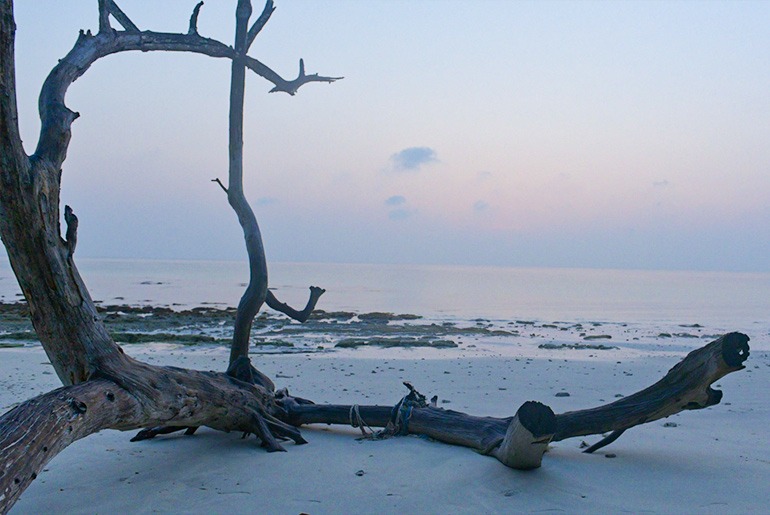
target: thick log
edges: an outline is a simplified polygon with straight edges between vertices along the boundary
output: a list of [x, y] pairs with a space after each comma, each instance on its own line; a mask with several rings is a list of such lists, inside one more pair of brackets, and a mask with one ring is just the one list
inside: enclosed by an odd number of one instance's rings
[[[280, 409], [273, 401], [272, 393], [260, 387], [240, 381], [222, 373], [189, 370], [172, 367], [155, 367], [125, 357], [118, 363], [105, 364], [100, 377], [72, 386], [63, 387], [22, 403], [0, 418], [0, 513], [5, 513], [51, 459], [73, 442], [104, 429], [133, 430], [148, 426], [176, 427], [180, 428], [204, 426], [227, 432], [238, 431], [256, 435], [263, 447], [270, 451], [284, 451], [277, 438], [288, 438], [299, 444], [305, 443], [298, 429], [283, 422], [274, 416]], [[110, 371], [120, 372], [111, 376]]]
[[529, 401], [522, 405], [513, 419], [509, 424], [502, 442], [489, 453], [507, 466], [515, 469], [524, 470], [539, 468], [542, 462], [542, 458], [556, 430], [556, 417], [550, 408], [538, 402]]
[[141, 417], [141, 408], [134, 398], [113, 382], [106, 380], [96, 380], [69, 387], [60, 388], [20, 404], [0, 418], [0, 463], [4, 464], [0, 472], [0, 512], [5, 513], [51, 459], [73, 442], [103, 429], [116, 427]]
[[[538, 403], [524, 403], [515, 417], [502, 418], [474, 416], [430, 406], [412, 408], [407, 423], [399, 432], [428, 436], [441, 442], [468, 447], [494, 457], [512, 468], [528, 469], [540, 466], [540, 461], [549, 441], [557, 441], [572, 437], [613, 432], [604, 442], [611, 443], [627, 429], [687, 410], [704, 408], [719, 403], [723, 392], [710, 388], [713, 383], [727, 374], [745, 368], [743, 364], [749, 355], [748, 335], [740, 333], [729, 333], [701, 348], [693, 351], [669, 371], [664, 378], [647, 388], [613, 403], [593, 408], [554, 415], [548, 407]], [[339, 424], [352, 424], [354, 410], [366, 424], [373, 427], [385, 427], [392, 422], [392, 407], [381, 406], [321, 405], [295, 402], [286, 394], [277, 400], [285, 412], [281, 418], [293, 425], [316, 423]]]

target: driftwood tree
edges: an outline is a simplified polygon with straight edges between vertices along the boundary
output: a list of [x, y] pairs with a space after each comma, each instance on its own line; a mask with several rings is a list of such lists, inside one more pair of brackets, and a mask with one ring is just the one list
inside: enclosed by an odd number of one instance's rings
[[[132, 430], [144, 428], [134, 439], [139, 440], [186, 428], [190, 434], [199, 426], [254, 434], [268, 451], [283, 450], [279, 439], [305, 443], [297, 427], [313, 422], [386, 427], [387, 434], [424, 434], [442, 442], [471, 447], [518, 470], [539, 467], [548, 442], [583, 435], [612, 432], [593, 448], [613, 442], [625, 429], [688, 409], [698, 409], [718, 403], [722, 394], [709, 386], [720, 377], [742, 368], [749, 352], [747, 335], [732, 332], [693, 352], [653, 386], [606, 406], [556, 415], [547, 405], [526, 401], [510, 418], [477, 417], [438, 408], [413, 389], [396, 406], [318, 405], [275, 388], [271, 380], [252, 366], [248, 356], [250, 325], [263, 303], [301, 321], [308, 318], [323, 290], [312, 286], [307, 306], [300, 312], [278, 301], [268, 289], [267, 269], [259, 226], [242, 190], [242, 127], [245, 72], [249, 69], [275, 85], [271, 91], [293, 94], [308, 82], [332, 82], [338, 78], [306, 74], [302, 60], [298, 78], [287, 81], [246, 52], [274, 10], [270, 0], [251, 26], [252, 10], [250, 0], [237, 1], [235, 43], [232, 47], [200, 35], [196, 27], [202, 4], [195, 5], [187, 34], [141, 31], [113, 0], [98, 0], [99, 32], [82, 32], [73, 48], [48, 75], [40, 94], [41, 131], [35, 153], [26, 155], [19, 136], [15, 88], [13, 1], [0, 0], [0, 232], [12, 266], [29, 307], [34, 328], [64, 387], [24, 402], [0, 417], [0, 512], [7, 511], [50, 459], [72, 442], [104, 429]], [[111, 54], [133, 50], [191, 52], [232, 60], [228, 186], [218, 180], [243, 229], [249, 256], [250, 281], [237, 310], [230, 361], [226, 374], [149, 365], [130, 358], [110, 337], [74, 264], [78, 220], [70, 207], [64, 209], [66, 228], [63, 239], [59, 221], [61, 171], [70, 138], [70, 127], [79, 115], [65, 106], [67, 88], [96, 61]], [[112, 28], [112, 19], [122, 27]]]

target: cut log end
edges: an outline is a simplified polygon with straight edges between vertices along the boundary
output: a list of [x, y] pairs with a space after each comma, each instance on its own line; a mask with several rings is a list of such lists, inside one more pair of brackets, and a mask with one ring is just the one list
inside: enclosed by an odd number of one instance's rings
[[555, 415], [551, 408], [537, 401], [526, 401], [519, 409], [516, 415], [522, 425], [536, 437], [552, 435], [556, 432], [557, 426], [557, 420]]
[[732, 332], [723, 336], [722, 351], [722, 358], [729, 367], [740, 369], [746, 368], [743, 364], [748, 358], [750, 354], [748, 342], [750, 339], [747, 335], [737, 332]]
[[528, 401], [521, 406], [509, 424], [505, 436], [499, 446], [492, 451], [492, 455], [507, 466], [520, 470], [528, 470], [539, 468], [542, 463], [542, 458], [557, 428], [556, 416], [550, 407], [535, 401]]

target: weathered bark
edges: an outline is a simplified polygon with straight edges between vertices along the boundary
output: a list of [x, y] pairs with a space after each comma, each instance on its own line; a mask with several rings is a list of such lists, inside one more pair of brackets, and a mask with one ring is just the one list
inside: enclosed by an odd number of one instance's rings
[[239, 0], [236, 10], [235, 47], [235, 57], [232, 61], [231, 77], [229, 128], [229, 181], [227, 191], [228, 201], [235, 212], [244, 234], [249, 264], [249, 283], [238, 305], [231, 348], [230, 366], [240, 358], [248, 357], [249, 341], [253, 320], [264, 302], [267, 294], [268, 278], [266, 258], [260, 230], [255, 216], [243, 192], [243, 119], [245, 76], [245, 64], [244, 59], [247, 49], [248, 23], [251, 13], [251, 2], [247, 0]]
[[557, 416], [557, 428], [554, 441], [584, 435], [623, 431], [634, 426], [664, 418], [684, 410], [701, 409], [720, 403], [723, 393], [710, 387], [714, 382], [732, 372], [746, 368], [743, 364], [749, 355], [748, 335], [734, 332], [725, 335], [705, 346], [691, 352], [659, 381], [648, 388], [609, 404], [591, 409], [568, 412]]
[[[749, 355], [748, 337], [741, 333], [729, 333], [701, 348], [691, 352], [654, 385], [615, 402], [594, 408], [558, 414], [551, 418], [550, 408], [524, 404], [515, 417], [502, 418], [473, 416], [432, 406], [415, 407], [411, 410], [407, 424], [400, 428], [401, 433], [425, 435], [443, 442], [472, 448], [484, 454], [492, 455], [508, 466], [525, 469], [539, 466], [537, 455], [542, 456], [549, 441], [558, 441], [573, 437], [610, 432], [622, 432], [637, 425], [650, 422], [687, 410], [700, 409], [719, 403], [723, 392], [710, 388], [714, 382], [732, 372], [745, 368], [743, 364]], [[357, 412], [366, 424], [373, 427], [385, 427], [394, 422], [393, 408], [380, 406], [320, 405], [295, 402], [288, 394], [282, 393], [277, 400], [286, 412], [284, 419], [294, 425], [317, 423], [340, 424], [353, 424], [353, 413]]]
[[276, 437], [293, 439], [296, 444], [305, 443], [297, 429], [281, 421], [274, 416], [280, 409], [273, 400], [272, 393], [260, 387], [240, 381], [222, 373], [193, 371], [172, 367], [158, 367], [147, 365], [124, 356], [116, 362], [106, 365], [98, 377], [74, 386], [60, 388], [23, 403], [0, 417], [0, 512], [6, 512], [45, 465], [58, 453], [74, 441], [104, 429], [133, 430], [149, 425], [205, 426], [224, 431], [240, 431], [257, 435], [268, 451], [284, 451]]

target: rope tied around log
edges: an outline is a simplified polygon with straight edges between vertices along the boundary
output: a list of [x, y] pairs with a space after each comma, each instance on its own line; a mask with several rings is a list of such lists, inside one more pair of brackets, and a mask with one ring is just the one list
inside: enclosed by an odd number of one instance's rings
[[[425, 396], [417, 391], [409, 382], [402, 383], [409, 389], [409, 393], [400, 399], [396, 404], [391, 411], [391, 416], [386, 427], [379, 431], [373, 431], [369, 425], [364, 422], [360, 414], [358, 405], [351, 406], [350, 413], [350, 422], [352, 427], [360, 427], [363, 436], [358, 439], [368, 439], [372, 440], [385, 439], [394, 436], [403, 436], [409, 434], [408, 425], [414, 408], [422, 408], [429, 407]], [[366, 432], [364, 426], [369, 429], [369, 433]]]
[[360, 428], [362, 435], [362, 437], [367, 438], [375, 433], [373, 429], [364, 421], [360, 414], [359, 405], [355, 404], [351, 406], [349, 416], [350, 421], [350, 425], [354, 428]]

